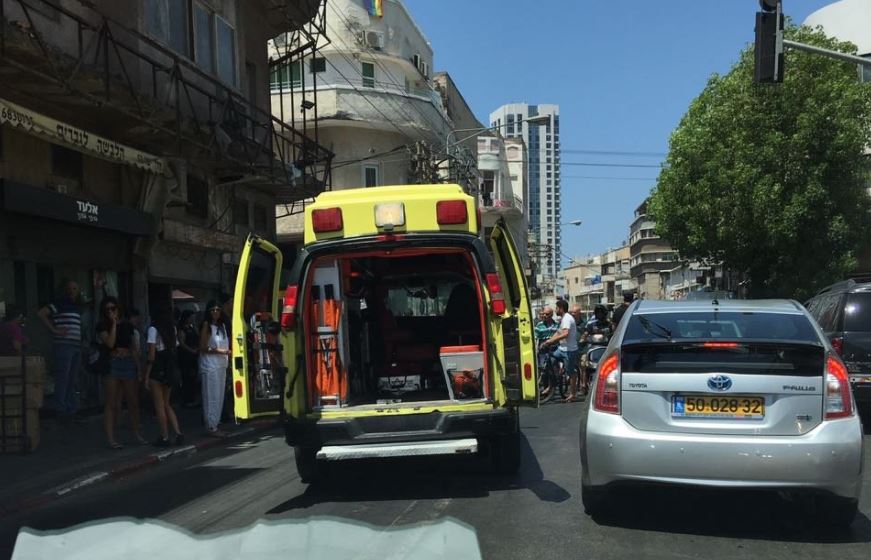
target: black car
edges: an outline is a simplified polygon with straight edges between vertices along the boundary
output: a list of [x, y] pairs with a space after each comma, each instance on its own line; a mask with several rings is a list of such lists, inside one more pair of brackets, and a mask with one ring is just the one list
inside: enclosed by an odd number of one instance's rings
[[871, 282], [857, 282], [851, 279], [828, 287], [819, 292], [804, 305], [816, 320], [846, 364], [855, 398], [858, 403], [871, 404]]

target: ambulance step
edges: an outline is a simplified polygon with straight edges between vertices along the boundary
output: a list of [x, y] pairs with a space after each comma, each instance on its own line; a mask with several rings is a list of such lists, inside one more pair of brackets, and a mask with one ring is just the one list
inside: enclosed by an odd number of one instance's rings
[[478, 453], [478, 444], [475, 438], [435, 441], [395, 444], [372, 444], [337, 446], [325, 446], [317, 454], [317, 459], [333, 461], [356, 459], [440, 455], [471, 454]]

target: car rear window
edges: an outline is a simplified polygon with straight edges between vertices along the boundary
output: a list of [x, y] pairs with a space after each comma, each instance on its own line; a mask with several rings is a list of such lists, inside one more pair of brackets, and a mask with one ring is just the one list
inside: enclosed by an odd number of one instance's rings
[[734, 341], [749, 340], [764, 341], [771, 340], [807, 343], [819, 343], [818, 334], [806, 316], [799, 314], [791, 314], [760, 312], [719, 312], [713, 310], [709, 312], [640, 313], [631, 316], [624, 338], [624, 344], [628, 343], [661, 340], [689, 340], [696, 341], [725, 340]]
[[755, 374], [809, 377], [822, 376], [825, 352], [822, 346], [776, 342], [757, 342], [739, 343], [729, 347], [712, 347], [703, 343], [677, 343], [658, 342], [647, 344], [642, 343], [625, 346], [621, 349], [621, 370], [627, 373], [710, 373]]
[[844, 330], [854, 332], [871, 332], [871, 293], [855, 293], [848, 295], [847, 302], [845, 307]]

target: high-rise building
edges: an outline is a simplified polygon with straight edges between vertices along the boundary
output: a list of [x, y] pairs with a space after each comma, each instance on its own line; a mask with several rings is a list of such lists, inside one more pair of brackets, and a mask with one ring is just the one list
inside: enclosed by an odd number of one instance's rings
[[[527, 146], [527, 176], [528, 196], [523, 199], [535, 247], [531, 249], [531, 255], [537, 262], [536, 280], [546, 290], [555, 290], [561, 254], [561, 215], [559, 106], [550, 104], [533, 105], [521, 103], [503, 105], [490, 114], [490, 124], [498, 129], [506, 138], [522, 138]], [[546, 116], [550, 118], [527, 123], [528, 118]]]

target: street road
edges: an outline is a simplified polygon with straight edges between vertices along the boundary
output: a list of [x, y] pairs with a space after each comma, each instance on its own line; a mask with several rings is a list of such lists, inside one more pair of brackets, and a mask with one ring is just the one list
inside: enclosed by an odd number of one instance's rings
[[585, 515], [580, 500], [578, 445], [578, 421], [582, 404], [555, 404], [524, 412], [521, 421], [526, 444], [520, 476], [496, 478], [485, 476], [475, 460], [373, 462], [336, 471], [336, 484], [322, 488], [304, 486], [297, 477], [291, 451], [277, 435], [196, 455], [116, 481], [103, 483], [19, 517], [0, 519], [0, 558], [9, 556], [18, 527], [24, 525], [40, 529], [63, 528], [82, 522], [116, 516], [151, 517], [201, 533], [244, 527], [261, 519], [304, 518], [323, 516], [363, 521], [383, 529], [450, 517], [475, 527], [483, 558], [515, 559], [584, 558], [665, 558], [866, 559], [871, 557], [871, 478], [867, 474], [861, 514], [849, 532], [818, 531], [807, 508], [772, 494], [728, 493], [668, 489], [636, 490], [619, 495], [614, 506], [621, 512], [596, 521]]

